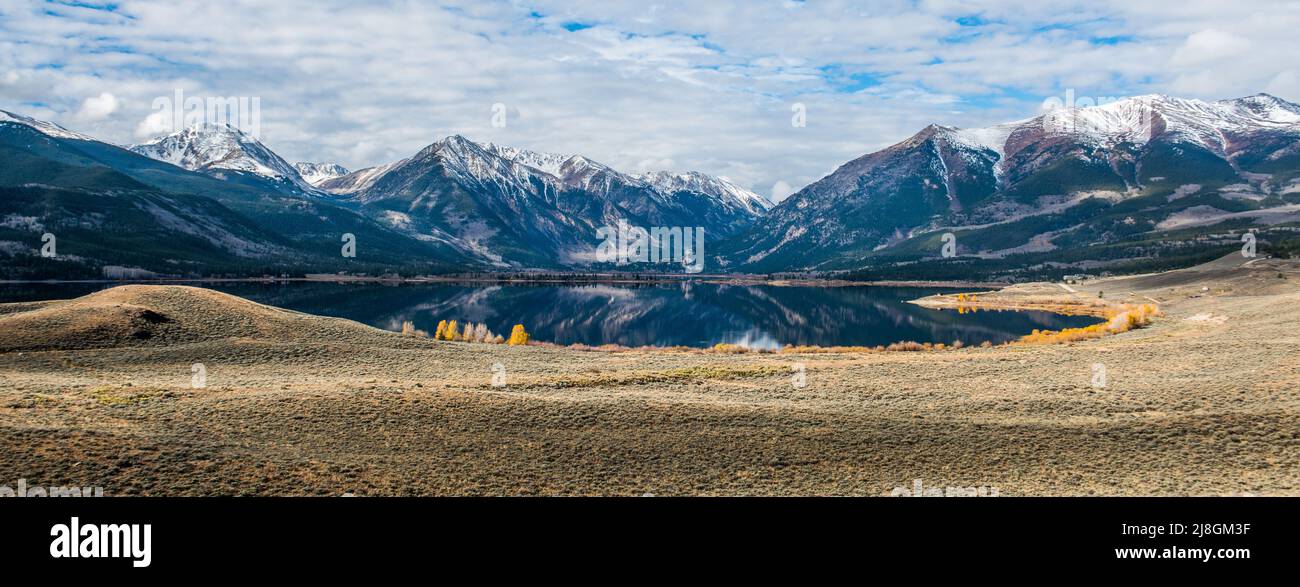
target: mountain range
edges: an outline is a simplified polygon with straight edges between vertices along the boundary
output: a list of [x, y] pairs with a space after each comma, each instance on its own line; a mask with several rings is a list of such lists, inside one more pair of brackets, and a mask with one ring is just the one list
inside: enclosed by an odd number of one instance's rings
[[[916, 267], [924, 260], [948, 273], [963, 273], [956, 265], [972, 265], [985, 274], [1017, 269], [1055, 267], [1094, 270], [1134, 260], [1182, 254], [1213, 242], [1240, 244], [1240, 230], [1295, 224], [1300, 218], [1300, 105], [1262, 94], [1239, 99], [1209, 102], [1158, 95], [1139, 96], [1089, 108], [1061, 108], [1024, 120], [971, 130], [931, 125], [904, 141], [845, 163], [831, 174], [793, 194], [743, 234], [719, 249], [718, 263], [726, 269], [759, 272], [875, 269], [874, 274], [916, 275], [935, 269]], [[956, 257], [943, 258], [943, 236], [952, 233]]]
[[745, 229], [771, 206], [767, 200], [724, 179], [696, 173], [629, 175], [579, 155], [563, 156], [477, 143], [456, 134], [433, 143], [407, 159], [358, 171], [321, 182], [318, 187], [345, 202], [351, 203], [397, 230], [455, 245], [468, 257], [496, 268], [589, 265], [601, 226], [616, 226], [621, 219], [634, 226], [704, 226], [706, 238], [725, 238]]
[[[727, 179], [694, 172], [625, 173], [580, 155], [543, 153], [448, 136], [401, 160], [352, 172], [334, 163], [289, 163], [258, 140], [228, 126], [199, 125], [126, 149], [47, 122], [0, 110], [0, 255], [8, 256], [8, 275], [94, 275], [107, 265], [171, 274], [248, 274], [325, 271], [432, 273], [462, 270], [673, 270], [666, 266], [615, 267], [595, 262], [598, 228], [613, 225], [703, 227], [710, 272], [831, 272], [890, 277], [1010, 277], [1056, 271], [1129, 270], [1154, 263], [1177, 263], [1237, 246], [1246, 229], [1286, 249], [1300, 223], [1300, 105], [1263, 94], [1211, 103], [1159, 95], [1141, 96], [1090, 108], [1062, 108], [1028, 119], [974, 130], [932, 125], [900, 143], [854, 159], [776, 205]], [[44, 232], [58, 236], [59, 257], [41, 258], [37, 252]], [[357, 257], [340, 255], [341, 238], [356, 236]], [[949, 233], [955, 244], [952, 256], [940, 253]]]
[[[353, 172], [331, 163], [289, 163], [256, 139], [226, 125], [197, 125], [140, 145], [119, 147], [44, 121], [0, 110], [0, 254], [9, 257], [5, 273], [12, 276], [95, 276], [106, 266], [173, 275], [299, 273], [327, 271], [429, 273], [489, 269], [564, 268], [569, 261], [588, 266], [582, 255], [599, 244], [595, 229], [622, 219], [647, 225], [705, 226], [707, 236], [720, 238], [742, 229], [770, 206], [766, 200], [723, 179], [696, 173], [631, 176], [580, 156], [547, 155], [477, 143], [456, 135], [439, 140], [406, 160]], [[57, 257], [38, 256], [43, 233], [58, 237]], [[349, 233], [357, 240], [357, 257], [342, 257], [342, 238]], [[555, 159], [558, 176], [521, 162], [526, 159], [545, 168], [544, 160]]]

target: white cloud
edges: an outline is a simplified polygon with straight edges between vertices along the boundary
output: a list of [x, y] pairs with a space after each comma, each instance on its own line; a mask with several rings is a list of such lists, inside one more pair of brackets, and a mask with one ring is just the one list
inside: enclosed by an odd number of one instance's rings
[[676, 167], [675, 162], [671, 159], [662, 159], [646, 159], [637, 162], [634, 171], [643, 172], [665, 170], [672, 170]]
[[1291, 69], [1280, 73], [1275, 77], [1264, 87], [1264, 91], [1271, 94], [1281, 96], [1300, 96], [1300, 69]]
[[1208, 29], [1196, 32], [1188, 36], [1186, 42], [1176, 50], [1171, 59], [1171, 64], [1182, 66], [1202, 66], [1206, 64], [1223, 60], [1236, 58], [1251, 50], [1251, 44], [1247, 39], [1215, 29]]
[[121, 102], [112, 93], [104, 92], [97, 96], [85, 98], [74, 116], [78, 120], [89, 122], [103, 120], [118, 110]]
[[[851, 158], [902, 140], [931, 122], [969, 127], [1032, 115], [1043, 99], [1072, 87], [1079, 95], [1108, 96], [1161, 92], [1204, 98], [1236, 97], [1266, 90], [1296, 101], [1300, 85], [1292, 56], [1300, 52], [1300, 4], [1282, 2], [1187, 0], [1059, 2], [1028, 0], [975, 4], [962, 0], [818, 1], [775, 4], [729, 1], [661, 0], [653, 5], [569, 0], [367, 4], [328, 0], [254, 1], [181, 5], [160, 0], [134, 0], [107, 10], [22, 0], [0, 2], [0, 106], [124, 144], [157, 135], [162, 121], [150, 119], [152, 100], [182, 88], [187, 96], [254, 96], [262, 98], [261, 140], [290, 160], [337, 161], [353, 169], [401, 159], [449, 133], [552, 152], [579, 153], [630, 172], [664, 166], [729, 176], [742, 186], [798, 189]], [[790, 103], [807, 105], [807, 127], [790, 127]], [[510, 122], [502, 129], [491, 125], [491, 105], [507, 104]]]
[[788, 183], [779, 179], [771, 186], [770, 197], [771, 201], [778, 203], [784, 200], [795, 192], [794, 188]]
[[148, 140], [174, 131], [173, 127], [174, 125], [173, 116], [172, 111], [158, 110], [151, 113], [140, 121], [133, 133], [134, 138], [138, 140]]

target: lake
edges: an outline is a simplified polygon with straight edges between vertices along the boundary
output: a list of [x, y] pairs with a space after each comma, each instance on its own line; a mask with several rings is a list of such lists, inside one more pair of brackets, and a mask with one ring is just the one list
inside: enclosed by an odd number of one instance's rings
[[[440, 319], [485, 323], [494, 332], [508, 337], [513, 324], [523, 324], [534, 340], [562, 343], [707, 347], [721, 342], [773, 349], [785, 345], [882, 345], [902, 341], [978, 344], [1007, 342], [1036, 329], [1057, 329], [1095, 324], [1098, 318], [1034, 311], [984, 311], [961, 314], [955, 311], [924, 308], [906, 301], [949, 290], [936, 288], [857, 286], [834, 287], [747, 285], [696, 283], [555, 285], [551, 284], [407, 284], [289, 282], [281, 283], [211, 283], [197, 284], [266, 304], [313, 314], [346, 318], [380, 328], [399, 331], [403, 321], [413, 321], [415, 327], [432, 333]], [[0, 284], [0, 302], [72, 298], [115, 285], [79, 283], [53, 284]]]

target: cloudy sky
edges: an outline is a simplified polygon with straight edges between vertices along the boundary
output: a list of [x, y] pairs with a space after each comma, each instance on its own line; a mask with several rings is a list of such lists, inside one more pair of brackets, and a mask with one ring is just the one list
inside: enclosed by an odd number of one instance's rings
[[[1033, 116], [1046, 99], [1065, 95], [1104, 98], [1153, 93], [1215, 100], [1264, 92], [1300, 101], [1300, 3], [1202, 0], [1053, 2], [1049, 1], [757, 1], [753, 0], [597, 1], [335, 2], [331, 0], [54, 2], [0, 0], [0, 107], [60, 124], [120, 144], [139, 143], [160, 131], [149, 118], [155, 98], [183, 90], [187, 96], [249, 96], [261, 100], [261, 140], [288, 160], [335, 161], [354, 169], [399, 159], [448, 134], [543, 151], [583, 154], [626, 171], [695, 170], [721, 175], [777, 200], [850, 159], [905, 138], [931, 122], [965, 127]], [[493, 126], [493, 105], [505, 105], [505, 127]], [[796, 104], [806, 111], [806, 126], [791, 125]]]

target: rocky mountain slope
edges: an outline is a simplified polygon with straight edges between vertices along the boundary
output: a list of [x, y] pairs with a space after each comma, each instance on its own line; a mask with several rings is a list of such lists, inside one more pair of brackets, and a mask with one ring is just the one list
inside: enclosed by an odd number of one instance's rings
[[134, 152], [193, 171], [203, 172], [221, 178], [230, 172], [249, 174], [294, 187], [304, 191], [310, 191], [312, 185], [302, 178], [297, 169], [256, 139], [229, 125], [198, 124], [143, 144], [129, 147]]
[[[953, 232], [959, 261], [1013, 259], [1018, 267], [1057, 263], [1083, 269], [1109, 265], [1112, 260], [1163, 254], [1160, 250], [1205, 237], [1208, 228], [1247, 216], [1263, 227], [1296, 222], [1300, 171], [1300, 106], [1264, 94], [1212, 103], [1159, 95], [1141, 96], [1090, 108], [1061, 108], [1030, 119], [973, 130], [931, 125], [903, 142], [854, 160], [788, 198], [745, 233], [719, 249], [718, 263], [734, 271], [826, 270], [905, 265], [942, 258], [942, 234]], [[1193, 224], [1202, 227], [1194, 234], [1169, 229]], [[1191, 222], [1170, 224], [1171, 220], [1186, 217]]]
[[[72, 132], [52, 124], [4, 112], [0, 124], [0, 258], [4, 259], [5, 275], [13, 277], [101, 277], [103, 266], [120, 266], [173, 275], [248, 274], [334, 270], [373, 271], [399, 267], [448, 268], [464, 261], [453, 249], [411, 238], [351, 209], [302, 190], [292, 178], [284, 181], [216, 165], [243, 165], [231, 159], [204, 164], [205, 172], [195, 172]], [[351, 232], [357, 239], [362, 256], [347, 258], [341, 256], [341, 237]], [[57, 238], [56, 257], [42, 257], [39, 251], [46, 233]], [[184, 159], [197, 166], [198, 158]]]
[[294, 164], [294, 168], [305, 181], [314, 186], [319, 184], [324, 181], [348, 174], [351, 171], [336, 163], [321, 163], [299, 162]]
[[601, 241], [596, 232], [602, 226], [617, 226], [620, 220], [634, 226], [703, 227], [706, 239], [717, 240], [742, 231], [771, 206], [765, 199], [726, 180], [697, 173], [630, 175], [579, 155], [565, 156], [479, 143], [453, 135], [432, 144], [410, 158], [321, 182], [317, 187], [358, 204], [389, 224], [425, 238], [456, 244], [469, 255], [495, 266], [589, 266]]

